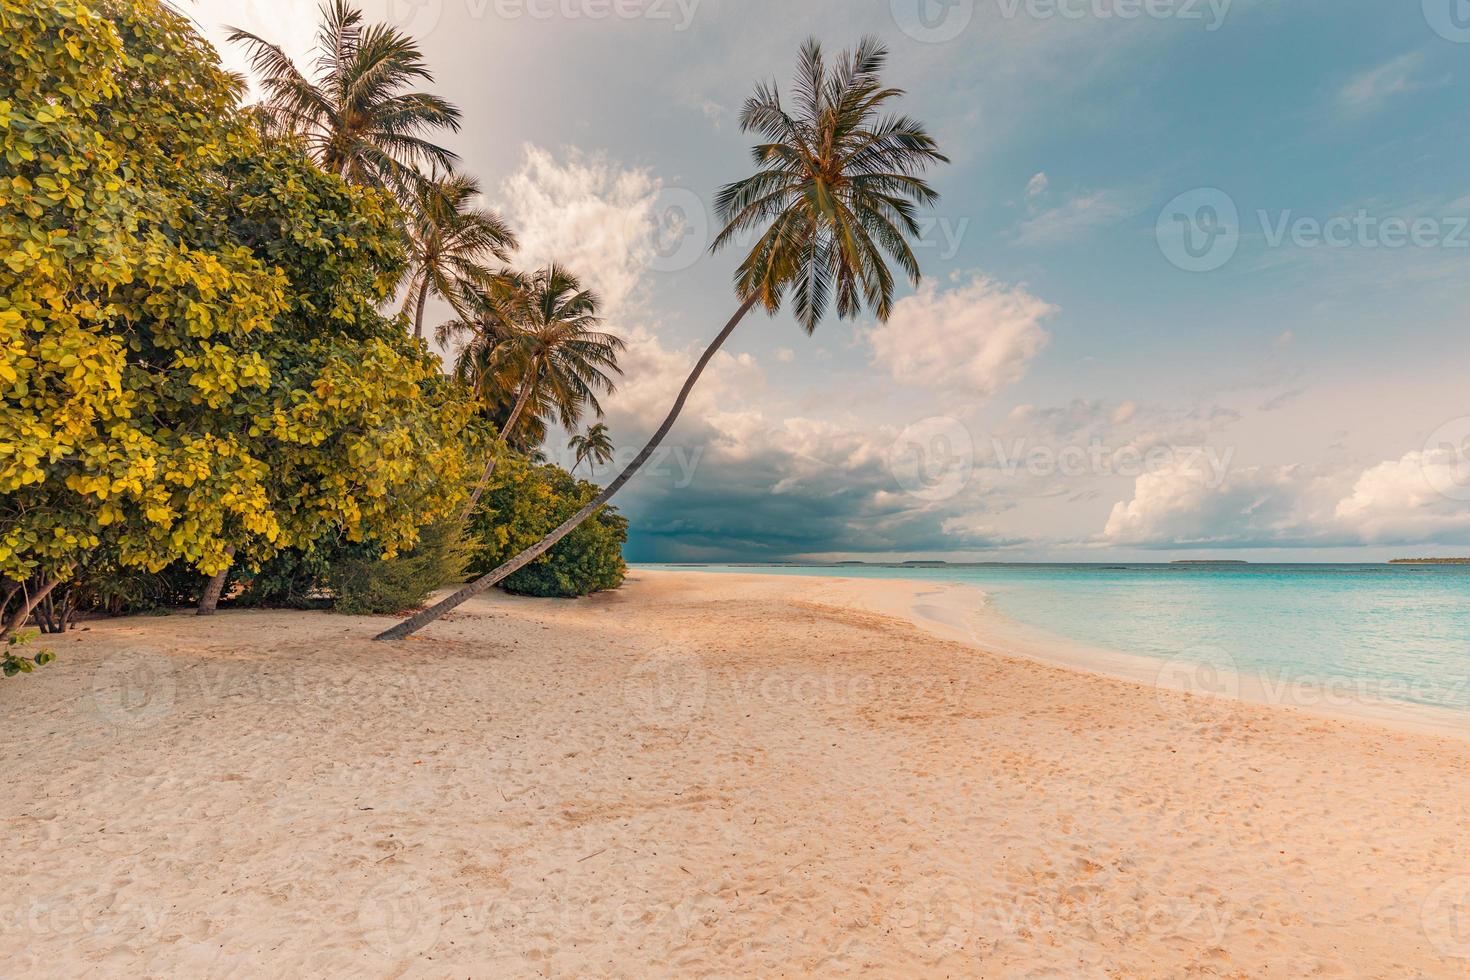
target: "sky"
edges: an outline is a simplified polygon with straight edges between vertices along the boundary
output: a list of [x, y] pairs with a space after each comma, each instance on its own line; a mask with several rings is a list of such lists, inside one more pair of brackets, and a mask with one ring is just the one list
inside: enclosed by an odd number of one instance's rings
[[[368, 20], [390, 22], [417, 37], [437, 75], [433, 88], [463, 109], [463, 130], [444, 139], [521, 237], [520, 266], [565, 263], [601, 294], [609, 328], [629, 341], [620, 391], [605, 403], [618, 458], [591, 475], [606, 482], [658, 425], [690, 366], [737, 305], [731, 284], [739, 248], [712, 254], [714, 192], [751, 169], [739, 105], [759, 81], [787, 82], [806, 36], [836, 52], [873, 33], [891, 48], [888, 82], [908, 91], [901, 108], [927, 124], [952, 162], [930, 174], [941, 195], [916, 246], [925, 276], [917, 290], [904, 284], [889, 322], [828, 320], [809, 338], [787, 314], [748, 318], [710, 367], [659, 457], [617, 499], [632, 524], [626, 555], [635, 562], [866, 559], [1161, 561], [1185, 558], [1346, 561], [1470, 553], [1470, 63], [1470, 1], [1456, 0], [803, 0], [363, 0]], [[307, 64], [317, 15], [310, 2], [201, 0], [185, 6], [235, 71], [246, 61], [224, 42], [226, 23], [272, 39]], [[554, 433], [547, 449], [565, 463], [565, 433]]]

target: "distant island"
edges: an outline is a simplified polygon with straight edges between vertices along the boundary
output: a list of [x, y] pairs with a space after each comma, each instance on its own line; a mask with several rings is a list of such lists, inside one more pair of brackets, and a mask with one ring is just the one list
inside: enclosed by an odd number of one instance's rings
[[1169, 563], [1176, 565], [1247, 565], [1251, 563], [1243, 560], [1176, 560]]
[[1395, 559], [1388, 562], [1391, 564], [1420, 564], [1443, 565], [1470, 565], [1470, 558], [1415, 558], [1411, 559]]

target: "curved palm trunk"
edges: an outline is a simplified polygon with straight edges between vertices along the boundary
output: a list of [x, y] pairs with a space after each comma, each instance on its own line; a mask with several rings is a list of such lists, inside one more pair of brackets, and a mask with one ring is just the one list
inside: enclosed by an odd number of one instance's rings
[[414, 327], [414, 339], [423, 339], [423, 324], [429, 287], [429, 278], [426, 272], [419, 291], [417, 300]]
[[[492, 453], [467, 503], [460, 516], [460, 523], [464, 523], [470, 517], [481, 498], [498, 461], [498, 457]], [[523, 412], [534, 386], [535, 376], [534, 373], [524, 381], [512, 411], [500, 432], [501, 439], [506, 440]]]
[[694, 387], [710, 361], [738, 325], [755, 305], [759, 296], [754, 295], [745, 300], [723, 329], [707, 348], [689, 375], [665, 420], [632, 462], [594, 499], [536, 544], [432, 607], [422, 611], [378, 635], [376, 640], [391, 640], [405, 638], [437, 619], [475, 595], [480, 594], [539, 557], [606, 504], [611, 497], [641, 469], [672, 428]]

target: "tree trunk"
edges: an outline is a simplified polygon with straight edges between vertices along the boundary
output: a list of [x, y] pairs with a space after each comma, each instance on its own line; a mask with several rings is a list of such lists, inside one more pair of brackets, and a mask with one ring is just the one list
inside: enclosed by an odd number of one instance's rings
[[423, 324], [427, 298], [429, 290], [429, 277], [426, 270], [418, 295], [415, 317], [414, 334], [415, 339], [423, 339]]
[[535, 545], [430, 608], [420, 612], [378, 635], [376, 640], [392, 640], [406, 638], [474, 596], [483, 592], [539, 557], [606, 504], [610, 498], [641, 469], [669, 432], [706, 367], [734, 330], [757, 302], [758, 295], [746, 299], [724, 328], [707, 348], [689, 375], [665, 420], [636, 457], [599, 495]]
[[[468, 520], [481, 498], [496, 467], [498, 457], [492, 451], [476, 485], [459, 518], [461, 524]], [[533, 373], [523, 383], [515, 404], [510, 415], [500, 431], [500, 439], [506, 440], [521, 416], [534, 386], [535, 377]]]
[[33, 595], [28, 594], [22, 589], [20, 605], [0, 629], [0, 639], [7, 639], [24, 626], [35, 607], [41, 603], [61, 581], [63, 575], [59, 574], [46, 583]]
[[[211, 616], [215, 614], [229, 570], [229, 566], [205, 580], [206, 584], [197, 608], [197, 616]], [[232, 545], [226, 549], [227, 556], [232, 559], [236, 550]]]

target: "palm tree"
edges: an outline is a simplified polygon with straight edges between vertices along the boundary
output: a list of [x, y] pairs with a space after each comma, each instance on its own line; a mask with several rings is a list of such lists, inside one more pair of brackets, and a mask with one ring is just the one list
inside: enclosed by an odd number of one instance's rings
[[415, 40], [385, 24], [362, 26], [362, 13], [343, 0], [330, 0], [319, 7], [323, 22], [317, 34], [314, 78], [308, 78], [280, 48], [249, 32], [232, 27], [229, 41], [243, 44], [251, 55], [251, 67], [260, 77], [267, 97], [258, 110], [271, 130], [300, 135], [309, 153], [322, 167], [360, 185], [390, 189], [407, 201], [425, 166], [451, 170], [458, 157], [426, 138], [436, 129], [459, 129], [460, 110], [440, 97], [407, 89], [418, 81], [434, 80]]
[[791, 110], [784, 104], [774, 84], [760, 85], [742, 109], [741, 128], [763, 139], [753, 150], [756, 173], [721, 189], [715, 201], [725, 227], [712, 246], [718, 250], [743, 232], [760, 230], [753, 247], [740, 264], [734, 281], [740, 306], [695, 364], [665, 420], [631, 463], [593, 500], [535, 545], [440, 602], [379, 635], [382, 640], [405, 637], [539, 557], [599, 509], [646, 463], [673, 425], [703, 371], [742, 319], [758, 304], [774, 315], [790, 292], [797, 321], [809, 333], [815, 329], [835, 297], [838, 318], [853, 319], [867, 306], [881, 322], [891, 313], [894, 283], [887, 261], [894, 261], [916, 285], [921, 272], [908, 240], [920, 236], [916, 206], [933, 204], [938, 196], [921, 176], [930, 166], [947, 161], [919, 121], [884, 111], [903, 92], [883, 86], [880, 77], [888, 56], [885, 47], [869, 37], [829, 67], [815, 39], [802, 46]]
[[567, 449], [574, 451], [574, 464], [572, 468], [573, 474], [584, 461], [591, 459], [591, 467], [608, 462], [613, 458], [614, 448], [606, 424], [599, 422], [588, 428], [585, 434], [575, 434], [568, 440]]
[[476, 178], [458, 173], [441, 177], [437, 175], [415, 187], [407, 225], [412, 261], [409, 273], [410, 288], [404, 312], [413, 307], [414, 338], [422, 338], [426, 303], [431, 292], [450, 303], [458, 317], [468, 317], [459, 298], [487, 283], [492, 275], [483, 263], [492, 257], [504, 263], [518, 244], [515, 236], [503, 219], [492, 211], [471, 206], [481, 191]]
[[[481, 318], [475, 321], [454, 321], [440, 333], [446, 339], [470, 329], [471, 338], [457, 358], [456, 373], [471, 379], [479, 392], [516, 392], [511, 409], [500, 429], [501, 438], [509, 441], [524, 416], [544, 419], [552, 415], [567, 429], [575, 428], [588, 407], [600, 418], [603, 411], [598, 397], [616, 391], [614, 376], [621, 373], [616, 360], [626, 344], [618, 337], [600, 330], [599, 298], [571, 273], [554, 264], [529, 275], [504, 274], [485, 292]], [[473, 512], [493, 472], [497, 457], [492, 453], [465, 508], [464, 517]]]

